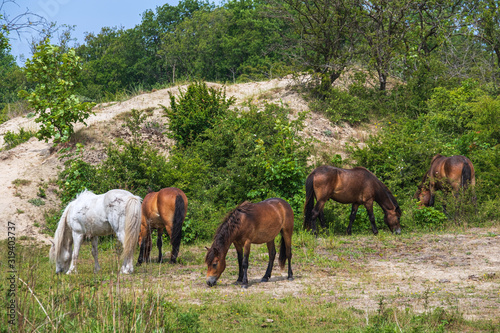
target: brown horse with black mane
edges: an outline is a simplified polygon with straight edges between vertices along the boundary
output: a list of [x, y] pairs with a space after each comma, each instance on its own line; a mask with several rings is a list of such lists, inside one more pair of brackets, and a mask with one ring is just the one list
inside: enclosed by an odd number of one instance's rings
[[186, 215], [188, 202], [187, 198], [183, 191], [177, 188], [171, 187], [162, 189], [158, 192], [151, 192], [146, 195], [142, 203], [142, 210], [141, 229], [139, 237], [140, 253], [138, 259], [137, 265], [139, 265], [144, 261], [149, 262], [152, 245], [151, 234], [152, 229], [158, 229], [157, 245], [159, 252], [158, 262], [162, 262], [162, 239], [163, 231], [165, 228], [171, 240], [172, 248], [170, 263], [175, 263], [178, 255], [181, 239], [182, 225]]
[[[401, 230], [400, 222], [401, 210], [395, 198], [390, 191], [375, 175], [365, 168], [361, 167], [356, 167], [352, 169], [345, 169], [324, 165], [313, 170], [306, 180], [306, 199], [304, 213], [304, 229], [312, 229], [316, 234], [316, 220], [318, 215], [323, 229], [325, 225], [323, 210], [325, 203], [330, 199], [345, 204], [353, 203], [350, 215], [349, 224], [347, 228], [347, 234], [351, 234], [352, 223], [355, 219], [359, 205], [364, 205], [367, 210], [373, 233], [378, 234], [373, 211], [373, 201], [377, 202], [384, 211], [384, 220], [393, 233], [400, 234]], [[315, 197], [317, 201], [315, 206], [314, 202]]]
[[274, 238], [281, 232], [281, 240], [279, 258], [280, 269], [284, 268], [286, 260], [288, 259], [288, 280], [293, 280], [293, 273], [291, 267], [291, 241], [293, 230], [294, 216], [292, 208], [285, 200], [277, 198], [271, 198], [258, 203], [244, 202], [229, 213], [217, 230], [211, 247], [208, 251], [205, 259], [208, 269], [206, 282], [210, 287], [215, 285], [226, 266], [226, 255], [232, 243], [236, 247], [239, 269], [237, 283], [242, 283], [242, 288], [248, 288], [247, 270], [251, 244], [259, 244], [266, 243], [269, 254], [269, 261], [267, 269], [261, 282], [267, 282], [270, 278], [276, 253]]
[[[418, 198], [421, 206], [433, 206], [435, 199], [435, 193], [438, 189], [446, 192], [453, 191], [456, 198], [461, 188], [466, 189], [470, 186], [475, 187], [475, 172], [472, 162], [465, 156], [458, 155], [447, 157], [437, 154], [432, 158], [430, 167], [424, 176], [414, 196], [417, 200]], [[443, 207], [446, 213], [446, 206]]]

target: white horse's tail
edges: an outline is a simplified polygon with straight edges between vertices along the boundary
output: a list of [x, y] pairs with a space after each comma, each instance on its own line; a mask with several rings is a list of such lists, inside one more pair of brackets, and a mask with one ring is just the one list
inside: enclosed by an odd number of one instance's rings
[[133, 256], [134, 251], [136, 244], [137, 244], [141, 226], [141, 198], [136, 196], [132, 196], [127, 199], [125, 210], [125, 231], [123, 249], [123, 258], [129, 258]]
[[[70, 210], [71, 202], [65, 209], [59, 221], [58, 226], [54, 235], [54, 241], [49, 253], [49, 261], [55, 262], [58, 257], [63, 246], [63, 242], [64, 242], [67, 225], [67, 218]], [[70, 231], [66, 237], [72, 237], [72, 233]]]

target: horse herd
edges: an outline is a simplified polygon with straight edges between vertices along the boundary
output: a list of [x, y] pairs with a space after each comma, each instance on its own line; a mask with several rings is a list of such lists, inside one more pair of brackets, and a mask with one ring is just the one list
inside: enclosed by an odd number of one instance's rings
[[[150, 254], [152, 246], [151, 233], [152, 229], [158, 230], [157, 245], [159, 252], [158, 262], [162, 262], [162, 234], [165, 229], [170, 238], [172, 247], [170, 262], [175, 263], [178, 257], [183, 222], [187, 213], [188, 200], [184, 192], [177, 188], [169, 187], [156, 192], [150, 192], [142, 199], [125, 190], [117, 189], [98, 195], [86, 190], [79, 194], [65, 209], [58, 224], [49, 256], [56, 265], [56, 273], [75, 273], [80, 246], [84, 236], [91, 239], [95, 273], [99, 271], [98, 254], [98, 236], [115, 234], [123, 246], [121, 274], [133, 273], [133, 254], [138, 243], [140, 250], [137, 265], [150, 261]], [[248, 288], [247, 270], [251, 244], [266, 244], [269, 252], [269, 262], [261, 282], [267, 282], [270, 278], [276, 253], [274, 237], [282, 233], [278, 263], [283, 270], [288, 259], [288, 279], [293, 280], [291, 261], [291, 248], [294, 219], [293, 209], [284, 199], [272, 198], [257, 203], [243, 202], [227, 214], [215, 233], [213, 243], [206, 253], [207, 274], [206, 283], [210, 286], [214, 286], [226, 267], [226, 254], [233, 243], [237, 253], [239, 269], [237, 283]], [[392, 233], [401, 234], [400, 220], [401, 210], [390, 190], [375, 175], [365, 168], [343, 169], [325, 165], [314, 169], [306, 179], [306, 196], [304, 210], [304, 228], [317, 233], [316, 222], [318, 218], [323, 228], [325, 224], [323, 211], [324, 205], [329, 199], [352, 206], [347, 233], [351, 234], [352, 225], [360, 204], [366, 208], [374, 235], [378, 233], [373, 212], [373, 202], [378, 203], [384, 213], [384, 220]], [[430, 168], [424, 176], [415, 195], [422, 206], [433, 206], [436, 190], [453, 191], [456, 195], [460, 189], [475, 185], [474, 169], [469, 159], [460, 155], [448, 157], [437, 155], [432, 159]]]

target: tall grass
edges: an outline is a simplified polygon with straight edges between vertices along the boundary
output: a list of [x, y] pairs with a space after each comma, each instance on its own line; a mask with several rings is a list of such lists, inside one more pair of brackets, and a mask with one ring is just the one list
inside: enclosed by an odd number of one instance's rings
[[[272, 331], [315, 332], [333, 331], [344, 332], [426, 332], [497, 331], [498, 318], [471, 321], [466, 319], [456, 307], [429, 307], [431, 291], [414, 296], [413, 304], [423, 304], [424, 312], [408, 305], [404, 308], [397, 306], [401, 296], [399, 291], [378, 298], [377, 309], [360, 308], [350, 305], [350, 299], [362, 296], [355, 291], [346, 290], [340, 285], [322, 286], [322, 291], [309, 285], [306, 275], [314, 275], [325, 271], [338, 272], [345, 278], [365, 274], [359, 265], [353, 265], [355, 259], [371, 253], [370, 247], [382, 251], [398, 246], [394, 243], [410, 242], [416, 238], [411, 235], [396, 241], [392, 236], [372, 237], [315, 238], [306, 233], [298, 233], [294, 239], [293, 265], [296, 281], [292, 283], [280, 278], [279, 270], [274, 272], [275, 281], [264, 284], [253, 281], [246, 291], [232, 284], [237, 275], [237, 265], [234, 253], [228, 253], [227, 268], [216, 287], [208, 288], [205, 284], [204, 246], [210, 244], [202, 243], [181, 247], [181, 264], [177, 265], [151, 263], [136, 268], [132, 275], [118, 275], [120, 265], [119, 250], [111, 240], [100, 245], [99, 257], [102, 270], [97, 274], [93, 273], [93, 260], [90, 254], [90, 244], [84, 244], [81, 249], [77, 275], [57, 275], [47, 256], [48, 246], [17, 244], [17, 325], [2, 325], [1, 332], [188, 332], [259, 331], [265, 328]], [[263, 275], [267, 262], [267, 250], [264, 245], [258, 246], [252, 245], [249, 271]], [[7, 269], [0, 269], [0, 280], [6, 281]], [[6, 307], [1, 307], [2, 318], [6, 318]], [[6, 295], [6, 287], [2, 286], [2, 296]], [[2, 249], [7, 247], [6, 242], [0, 242]], [[321, 255], [322, 250], [329, 254]]]

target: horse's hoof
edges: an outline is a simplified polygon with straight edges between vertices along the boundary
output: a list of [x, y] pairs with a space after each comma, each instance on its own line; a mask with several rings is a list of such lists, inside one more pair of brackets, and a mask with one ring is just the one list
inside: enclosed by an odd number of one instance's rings
[[261, 282], [268, 282], [269, 280], [269, 278], [263, 278], [262, 277]]
[[241, 288], [248, 289], [248, 284], [243, 284], [241, 287]]
[[295, 279], [292, 277], [288, 277], [289, 282], [290, 281], [293, 281]]

